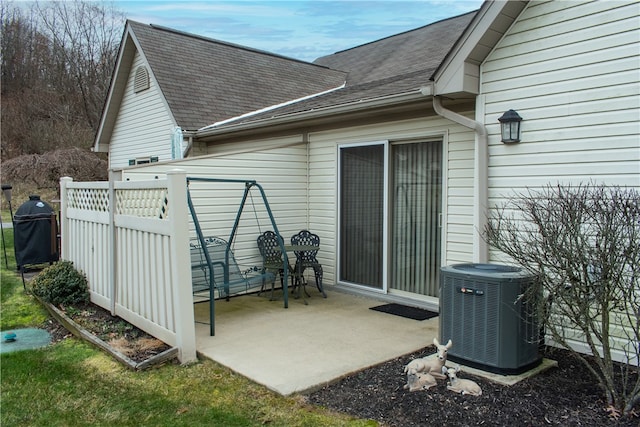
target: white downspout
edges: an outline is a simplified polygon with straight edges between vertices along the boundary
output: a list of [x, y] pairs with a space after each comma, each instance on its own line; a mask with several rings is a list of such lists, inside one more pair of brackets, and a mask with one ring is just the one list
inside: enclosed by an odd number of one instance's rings
[[184, 159], [185, 158], [188, 157], [189, 154], [193, 146], [193, 139], [194, 133], [190, 131], [183, 131], [183, 138], [188, 138], [188, 142], [187, 145], [183, 151], [182, 155]]
[[309, 139], [309, 133], [305, 131], [302, 135], [302, 141], [305, 145], [306, 153], [306, 190], [306, 217], [305, 221], [307, 229], [314, 229], [310, 223], [311, 219], [310, 212], [311, 208], [310, 201], [310, 195], [311, 191], [310, 184], [310, 161], [311, 155]]
[[[475, 232], [473, 235], [473, 262], [478, 263], [486, 263], [488, 260], [488, 245], [482, 237], [487, 221], [488, 195], [488, 137], [486, 129], [482, 123], [468, 118], [450, 110], [445, 109], [442, 105], [439, 96], [433, 95], [433, 108], [437, 115], [474, 130], [476, 135], [474, 162], [474, 212], [473, 225]], [[476, 108], [481, 107], [480, 97], [476, 98]]]

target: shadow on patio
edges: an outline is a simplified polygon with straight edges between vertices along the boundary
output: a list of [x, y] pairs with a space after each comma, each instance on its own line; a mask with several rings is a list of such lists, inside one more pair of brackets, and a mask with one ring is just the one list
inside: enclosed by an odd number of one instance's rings
[[312, 390], [352, 373], [428, 346], [438, 334], [438, 317], [423, 321], [419, 321], [374, 311], [368, 308], [385, 303], [379, 300], [329, 289], [325, 300], [315, 289], [310, 289], [309, 305], [304, 305], [301, 299], [289, 298], [289, 309], [284, 309], [281, 299], [270, 301], [268, 292], [260, 296], [254, 294], [233, 298], [229, 301], [216, 301], [216, 337], [209, 336], [208, 303], [195, 303], [197, 351], [203, 356], [211, 359], [283, 395]]

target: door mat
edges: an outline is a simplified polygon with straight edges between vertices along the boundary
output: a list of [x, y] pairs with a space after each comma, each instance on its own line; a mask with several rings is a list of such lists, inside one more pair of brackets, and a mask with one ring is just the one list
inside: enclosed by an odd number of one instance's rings
[[438, 316], [438, 313], [419, 308], [404, 305], [393, 303], [369, 308], [373, 310], [391, 314], [420, 321], [429, 319]]

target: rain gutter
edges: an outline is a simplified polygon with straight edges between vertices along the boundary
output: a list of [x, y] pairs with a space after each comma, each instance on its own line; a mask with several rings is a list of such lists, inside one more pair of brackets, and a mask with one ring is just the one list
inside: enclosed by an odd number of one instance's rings
[[[434, 112], [438, 115], [475, 131], [476, 139], [474, 154], [474, 210], [473, 225], [474, 230], [473, 239], [473, 262], [478, 263], [486, 263], [488, 260], [488, 246], [486, 242], [482, 237], [487, 221], [488, 197], [488, 135], [484, 124], [442, 107], [441, 96], [435, 94], [434, 85], [433, 83], [423, 88], [423, 94], [432, 96]], [[480, 98], [476, 98], [476, 112], [480, 106]]]
[[253, 121], [234, 124], [227, 123], [218, 128], [212, 128], [202, 129], [196, 132], [197, 138], [201, 138], [260, 128], [264, 128], [266, 124], [270, 127], [326, 117], [330, 115], [341, 115], [378, 107], [386, 107], [411, 101], [418, 101], [423, 99], [425, 95], [421, 90], [414, 90], [414, 91], [380, 97], [352, 102], [339, 105], [326, 107], [295, 113], [289, 114], [279, 117], [268, 117]]

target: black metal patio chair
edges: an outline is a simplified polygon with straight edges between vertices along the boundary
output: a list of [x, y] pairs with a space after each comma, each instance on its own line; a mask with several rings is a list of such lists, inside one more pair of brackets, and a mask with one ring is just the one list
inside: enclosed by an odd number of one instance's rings
[[[264, 231], [257, 239], [258, 248], [263, 260], [263, 273], [271, 272], [273, 275], [273, 280], [271, 283], [271, 301], [273, 299], [276, 275], [280, 275], [281, 286], [283, 286], [284, 276], [284, 257], [282, 251], [282, 246], [284, 246], [284, 242], [283, 238], [272, 231]], [[291, 277], [294, 273], [294, 272], [290, 265], [287, 266]], [[265, 281], [260, 292], [264, 291], [266, 283]]]
[[326, 298], [326, 294], [323, 289], [322, 283], [323, 273], [323, 268], [316, 256], [320, 247], [320, 239], [318, 235], [306, 230], [302, 230], [291, 237], [291, 244], [294, 246], [304, 246], [318, 248], [311, 250], [294, 251], [296, 256], [296, 262], [295, 271], [300, 285], [306, 285], [303, 274], [306, 268], [313, 268], [315, 277], [316, 285], [318, 289], [322, 294], [324, 298]]

